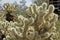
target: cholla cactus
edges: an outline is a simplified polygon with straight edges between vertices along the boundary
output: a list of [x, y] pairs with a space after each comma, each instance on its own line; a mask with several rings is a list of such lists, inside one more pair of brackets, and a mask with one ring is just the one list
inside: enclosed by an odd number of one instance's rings
[[16, 11], [16, 5], [11, 5], [13, 4], [10, 5], [9, 3], [5, 3], [3, 7], [4, 7], [5, 10], [9, 12], [13, 12]]
[[8, 3], [5, 3], [3, 6], [4, 8], [5, 13], [6, 11], [5, 16], [6, 20], [9, 21], [14, 21], [15, 18], [13, 17], [15, 17], [13, 11], [14, 13], [17, 9], [17, 5], [13, 5]]
[[33, 39], [35, 36], [35, 30], [33, 26], [27, 26], [29, 27], [26, 32], [26, 36], [29, 40], [33, 40]]
[[49, 4], [49, 0], [35, 0], [34, 4], [35, 2], [38, 6], [45, 2], [48, 4]]
[[[49, 5], [48, 9], [47, 10], [47, 5], [48, 4], [44, 3], [40, 6], [38, 6], [35, 4], [31, 5], [29, 8], [28, 7], [26, 11], [27, 13], [26, 12], [27, 17], [25, 17], [22, 15], [18, 15], [17, 17], [17, 21], [7, 21], [5, 17], [4, 20], [5, 21], [0, 20], [0, 35], [3, 35], [6, 37], [3, 37], [3, 40], [56, 40], [56, 32], [57, 34], [56, 30], [56, 26], [55, 28], [56, 24], [56, 23], [58, 19], [58, 15], [54, 13], [54, 6], [53, 5]], [[1, 19], [4, 17], [4, 15], [0, 14], [2, 15], [0, 19]], [[7, 9], [9, 9], [9, 6], [8, 8], [4, 7]], [[13, 10], [9, 10], [7, 11], [11, 11]], [[9, 5], [8, 3], [7, 5]], [[3, 17], [2, 18], [2, 16], [3, 16]], [[3, 36], [1, 36], [1, 37], [2, 37]]]

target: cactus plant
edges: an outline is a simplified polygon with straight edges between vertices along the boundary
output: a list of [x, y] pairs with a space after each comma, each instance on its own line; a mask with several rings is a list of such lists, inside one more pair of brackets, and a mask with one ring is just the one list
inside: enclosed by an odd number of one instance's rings
[[35, 0], [34, 4], [35, 2], [38, 6], [45, 2], [48, 4], [49, 4], [49, 0]]
[[[49, 5], [48, 10], [47, 8], [47, 4], [45, 3], [41, 4], [43, 5], [38, 6], [35, 4], [31, 5], [30, 7], [26, 9], [26, 13], [27, 17], [24, 17], [24, 16], [20, 14], [21, 15], [18, 15], [16, 19], [18, 20], [16, 21], [7, 21], [6, 18], [2, 19], [5, 21], [0, 20], [0, 35], [4, 35], [5, 37], [4, 36], [3, 40], [57, 40], [56, 37], [57, 32], [56, 31], [56, 26], [55, 28], [56, 24], [56, 23], [58, 19], [58, 15], [54, 13], [54, 6], [53, 5]], [[6, 10], [10, 12], [13, 10]], [[5, 16], [4, 16], [1, 14], [4, 18]], [[2, 18], [3, 17], [0, 18], [1, 20]], [[4, 8], [7, 9], [9, 8]]]

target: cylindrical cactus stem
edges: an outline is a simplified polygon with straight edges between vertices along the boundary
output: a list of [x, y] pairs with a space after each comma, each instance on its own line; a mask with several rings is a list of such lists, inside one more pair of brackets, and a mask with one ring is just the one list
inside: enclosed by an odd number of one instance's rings
[[29, 40], [33, 40], [35, 35], [35, 30], [33, 26], [29, 26], [27, 31], [26, 32], [26, 36]]
[[50, 29], [47, 31], [51, 32], [55, 32], [56, 30], [56, 26], [55, 28], [56, 25], [54, 21], [53, 23], [51, 23]]
[[[54, 12], [54, 6], [53, 5], [49, 5], [48, 10], [47, 10], [47, 14], [45, 15], [45, 19], [49, 21], [53, 18], [54, 13], [53, 13]], [[52, 15], [52, 16], [51, 15]], [[50, 18], [51, 17], [51, 18]]]
[[40, 6], [39, 11], [37, 22], [38, 26], [39, 25], [44, 22], [45, 22], [45, 21], [44, 17], [45, 13], [43, 13], [43, 9], [42, 6]]
[[32, 8], [33, 10], [32, 6], [30, 7], [25, 11], [27, 11], [27, 15], [30, 16], [32, 16], [33, 12]]
[[53, 19], [49, 21], [51, 22], [55, 22], [56, 23], [58, 19], [58, 15], [56, 14], [54, 14]]
[[48, 13], [50, 13], [50, 14], [54, 12], [55, 8], [54, 9], [54, 5], [49, 5], [48, 9]]
[[43, 7], [43, 11], [46, 12], [47, 10], [47, 3], [42, 3], [41, 7], [42, 6]]
[[35, 4], [33, 4], [32, 7], [35, 14], [38, 14], [37, 5]]

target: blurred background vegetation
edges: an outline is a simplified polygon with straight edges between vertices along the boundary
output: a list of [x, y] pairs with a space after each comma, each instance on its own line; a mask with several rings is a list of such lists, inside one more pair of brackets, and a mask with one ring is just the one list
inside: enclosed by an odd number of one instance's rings
[[[60, 35], [60, 19], [59, 19], [56, 24], [57, 30], [59, 32], [59, 36]], [[60, 40], [60, 36], [59, 37], [58, 40]]]

